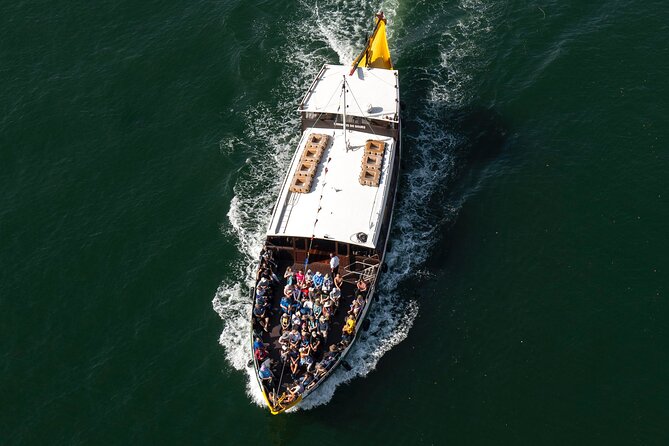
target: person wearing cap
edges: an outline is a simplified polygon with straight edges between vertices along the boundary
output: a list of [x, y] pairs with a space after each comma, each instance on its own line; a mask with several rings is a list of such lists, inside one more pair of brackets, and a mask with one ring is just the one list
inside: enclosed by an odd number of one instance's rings
[[316, 272], [313, 276], [313, 280], [314, 286], [315, 288], [319, 288], [322, 286], [324, 279], [323, 275], [319, 272], [321, 271], [316, 271]]
[[292, 314], [291, 319], [291, 325], [292, 325], [294, 329], [298, 330], [298, 334], [300, 328], [302, 324], [302, 321], [299, 312], [296, 312]]
[[259, 367], [258, 375], [262, 382], [266, 382], [271, 383], [271, 382], [273, 378], [273, 374], [270, 367], [271, 361], [270, 359], [266, 359], [262, 364], [260, 368]]
[[333, 275], [337, 275], [338, 273], [339, 266], [340, 262], [339, 258], [334, 253], [330, 253], [330, 264], [331, 272]]
[[330, 274], [326, 273], [324, 277], [323, 283], [321, 289], [323, 293], [328, 294], [331, 290], [333, 286], [333, 283]]
[[301, 307], [300, 311], [302, 315], [306, 315], [308, 316], [313, 314], [313, 301], [310, 299], [305, 299], [302, 304], [302, 309]]
[[278, 340], [279, 344], [281, 345], [283, 349], [287, 349], [290, 343], [290, 334], [292, 334], [288, 331], [284, 331], [281, 335]]
[[341, 296], [341, 292], [339, 288], [334, 288], [330, 294], [330, 298], [334, 304], [335, 310], [338, 308], [339, 302]]

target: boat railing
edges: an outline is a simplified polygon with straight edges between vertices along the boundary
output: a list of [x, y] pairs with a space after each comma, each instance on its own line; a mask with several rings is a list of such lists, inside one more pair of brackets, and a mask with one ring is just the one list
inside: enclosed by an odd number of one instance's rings
[[377, 259], [369, 259], [365, 261], [356, 261], [346, 266], [343, 271], [342, 279], [346, 282], [351, 283], [355, 283], [362, 278], [366, 282], [371, 282], [376, 275], [379, 264]]

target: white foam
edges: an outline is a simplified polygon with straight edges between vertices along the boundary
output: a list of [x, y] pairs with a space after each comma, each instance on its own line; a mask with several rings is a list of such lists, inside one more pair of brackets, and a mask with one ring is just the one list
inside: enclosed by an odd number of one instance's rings
[[[259, 104], [244, 113], [246, 125], [243, 148], [250, 151], [251, 162], [241, 170], [228, 215], [229, 223], [223, 229], [233, 234], [244, 257], [229, 274], [232, 278], [221, 283], [212, 305], [225, 323], [219, 341], [231, 366], [248, 374], [247, 392], [254, 403], [262, 405], [262, 397], [251, 368], [247, 367], [249, 352], [248, 340], [250, 313], [247, 291], [278, 189], [298, 139], [298, 118], [293, 111], [300, 98], [322, 64], [331, 61], [332, 50], [336, 53], [340, 63], [347, 64], [357, 55], [374, 13], [382, 8], [392, 25], [399, 5], [397, 0], [371, 5], [362, 0], [327, 0], [318, 2], [315, 8], [303, 1], [304, 9], [312, 12], [306, 19], [286, 25], [286, 45], [273, 54], [279, 63], [289, 62], [272, 96], [284, 98], [281, 103], [273, 105]], [[431, 82], [423, 110], [413, 117], [420, 127], [414, 136], [407, 135], [412, 147], [410, 172], [403, 172], [404, 192], [395, 212], [392, 249], [387, 254], [388, 272], [383, 275], [379, 287], [379, 301], [374, 303], [369, 313], [370, 329], [360, 335], [347, 357], [351, 370], [340, 367], [296, 409], [307, 409], [329, 402], [338, 386], [355, 378], [365, 376], [375, 369], [380, 358], [390, 349], [406, 338], [419, 310], [418, 302], [401, 297], [398, 286], [402, 281], [419, 274], [437, 237], [438, 224], [425, 204], [453, 171], [452, 149], [458, 142], [458, 137], [441, 125], [440, 115], [445, 107], [460, 105], [467, 100], [466, 88], [471, 78], [470, 55], [478, 50], [466, 41], [491, 24], [484, 18], [486, 6], [482, 1], [463, 0], [459, 7], [466, 13], [453, 31], [442, 34], [437, 44], [441, 55], [440, 64], [423, 70]], [[230, 153], [241, 141], [232, 137], [221, 142], [221, 150]], [[390, 42], [395, 61], [401, 52], [401, 42]], [[459, 203], [450, 203], [445, 215], [456, 215]], [[316, 24], [319, 33], [306, 32]], [[388, 29], [392, 37], [393, 25]]]

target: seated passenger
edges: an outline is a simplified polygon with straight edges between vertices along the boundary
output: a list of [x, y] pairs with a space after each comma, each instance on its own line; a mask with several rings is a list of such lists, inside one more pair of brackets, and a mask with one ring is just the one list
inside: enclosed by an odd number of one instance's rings
[[280, 307], [282, 312], [285, 313], [290, 313], [292, 308], [293, 302], [292, 297], [283, 296], [280, 302]]
[[287, 285], [292, 285], [294, 281], [294, 274], [291, 267], [289, 266], [285, 269], [284, 276], [283, 276], [285, 281]]
[[351, 315], [357, 320], [359, 314], [362, 309], [360, 302], [356, 299], [352, 303], [349, 308], [349, 310], [347, 314]]
[[264, 348], [259, 348], [254, 351], [254, 358], [260, 363], [264, 361], [269, 355], [268, 351], [263, 347]]
[[300, 365], [305, 367], [308, 372], [312, 371], [314, 365], [314, 361], [312, 356], [308, 353], [308, 348], [307, 350], [307, 354], [304, 356], [301, 355], [300, 361]]
[[266, 359], [262, 364], [260, 368], [259, 367], [258, 375], [261, 380], [261, 382], [264, 382], [271, 383], [271, 382], [273, 378], [273, 374], [270, 367], [271, 361], [270, 359]]
[[311, 353], [312, 355], [317, 352], [318, 352], [321, 346], [321, 339], [319, 335], [318, 334], [317, 330], [315, 330], [311, 332], [310, 343], [310, 347]]
[[355, 334], [355, 319], [351, 316], [349, 316], [346, 321], [346, 323], [342, 330], [342, 341], [341, 341], [344, 345], [348, 345], [352, 340]]
[[312, 309], [314, 317], [317, 319], [321, 316], [323, 308], [320, 297], [318, 298], [314, 301], [313, 305], [313, 309]]
[[334, 287], [340, 290], [343, 284], [343, 279], [339, 273], [337, 273], [333, 281]]
[[305, 391], [305, 389], [303, 385], [299, 380], [294, 386], [288, 389], [289, 392], [292, 397], [291, 401], [295, 399]]
[[260, 304], [262, 306], [266, 306], [268, 303], [268, 297], [265, 295], [256, 295], [255, 302], [256, 304]]
[[310, 333], [307, 331], [302, 334], [302, 339], [299, 345], [300, 349], [301, 352], [303, 348], [306, 348], [308, 353], [310, 345]]
[[290, 331], [284, 331], [286, 332], [282, 333], [278, 340], [279, 343], [284, 350], [288, 348], [290, 343]]
[[290, 312], [294, 314], [295, 313], [299, 313], [299, 311], [301, 307], [301, 303], [299, 299], [297, 299], [293, 298], [293, 302], [291, 307], [291, 311]]
[[323, 283], [321, 288], [323, 293], [328, 294], [329, 294], [333, 287], [333, 283], [331, 277], [330, 279], [330, 275], [326, 273], [324, 277]]
[[332, 301], [334, 305], [335, 309], [339, 306], [339, 301], [341, 296], [341, 292], [338, 288], [334, 288], [330, 294], [330, 298]]
[[316, 271], [316, 272], [313, 276], [313, 281], [314, 287], [319, 288], [322, 286], [324, 279], [322, 274], [318, 271]]
[[268, 312], [266, 308], [258, 304], [256, 304], [253, 311], [253, 315], [263, 328], [264, 332], [268, 332], [269, 324], [269, 317]]
[[271, 280], [272, 278], [273, 283], [278, 284], [280, 284], [281, 283], [279, 279], [276, 274], [272, 271], [270, 273]]
[[331, 299], [327, 298], [325, 298], [325, 299], [322, 303], [322, 315], [326, 317], [326, 319], [328, 319], [332, 316], [333, 312], [333, 303]]
[[287, 331], [289, 329], [291, 320], [290, 321], [290, 317], [288, 313], [284, 313], [281, 317], [280, 320], [280, 324], [282, 328], [283, 331]]
[[364, 296], [360, 295], [358, 295], [356, 299], [361, 306], [364, 307], [366, 300]]
[[256, 336], [253, 345], [253, 349], [255, 350], [260, 348], [264, 348], [266, 347], [261, 338], [257, 337]]
[[346, 334], [351, 334], [351, 335], [355, 333], [355, 329], [356, 321], [351, 315], [347, 319], [342, 331]]
[[258, 285], [256, 288], [256, 298], [259, 297], [266, 296], [264, 295], [268, 293], [268, 287], [266, 286]]
[[298, 286], [302, 286], [303, 283], [305, 279], [305, 276], [301, 269], [294, 274], [294, 275], [296, 282]]
[[297, 348], [302, 338], [302, 337], [300, 333], [297, 328], [293, 327], [292, 331], [290, 332], [289, 339], [289, 343], [291, 348]]
[[318, 379], [322, 378], [326, 373], [328, 369], [324, 366], [322, 361], [315, 364], [315, 378]]
[[288, 353], [289, 364], [291, 376], [294, 380], [298, 376], [299, 370], [299, 355], [296, 349], [291, 349]]
[[271, 282], [270, 281], [264, 274], [259, 281], [257, 285], [258, 288], [262, 287], [265, 288], [269, 286], [270, 286]]
[[329, 325], [326, 318], [322, 315], [319, 319], [318, 326], [318, 331], [324, 339], [328, 339], [327, 338], [329, 327]]
[[269, 263], [269, 261], [273, 259], [273, 252], [270, 248], [264, 247], [263, 248], [260, 253], [260, 258], [261, 262]]
[[302, 320], [299, 312], [295, 312], [291, 317], [291, 324], [293, 328], [294, 329], [298, 330], [298, 334], [302, 324]]
[[310, 334], [310, 333], [307, 327], [306, 317], [303, 317], [303, 319], [301, 327], [301, 334], [302, 338], [308, 337]]
[[313, 314], [313, 301], [309, 299], [305, 299], [302, 303], [302, 307], [300, 311], [302, 315], [306, 315], [308, 316]]
[[302, 384], [305, 389], [306, 390], [310, 390], [316, 385], [316, 381], [312, 373], [308, 372], [301, 378], [301, 380]]
[[339, 355], [336, 345], [331, 345], [329, 351], [324, 356], [323, 360], [319, 363], [320, 367], [325, 371], [331, 367], [336, 361]]
[[306, 320], [306, 324], [305, 322], [304, 327], [306, 331], [310, 332], [314, 329], [313, 328], [317, 326], [317, 320], [313, 315], [309, 315]]
[[360, 279], [356, 284], [357, 290], [364, 295], [364, 293], [366, 293], [368, 286], [367, 288], [367, 284], [361, 277]]

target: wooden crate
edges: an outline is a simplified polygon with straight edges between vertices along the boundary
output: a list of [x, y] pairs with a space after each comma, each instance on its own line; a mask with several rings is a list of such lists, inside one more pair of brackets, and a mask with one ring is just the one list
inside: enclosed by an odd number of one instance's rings
[[359, 179], [360, 184], [367, 186], [378, 187], [380, 179], [381, 171], [374, 169], [365, 169], [364, 167], [361, 173]]
[[293, 177], [289, 190], [296, 193], [309, 193], [311, 188], [313, 177], [305, 175], [301, 175], [295, 174]]
[[368, 154], [383, 155], [385, 151], [385, 142], [376, 140], [368, 140], [365, 145], [365, 153]]
[[362, 165], [363, 171], [364, 169], [373, 170], [380, 170], [382, 166], [382, 155], [369, 154], [365, 153], [363, 156]]

